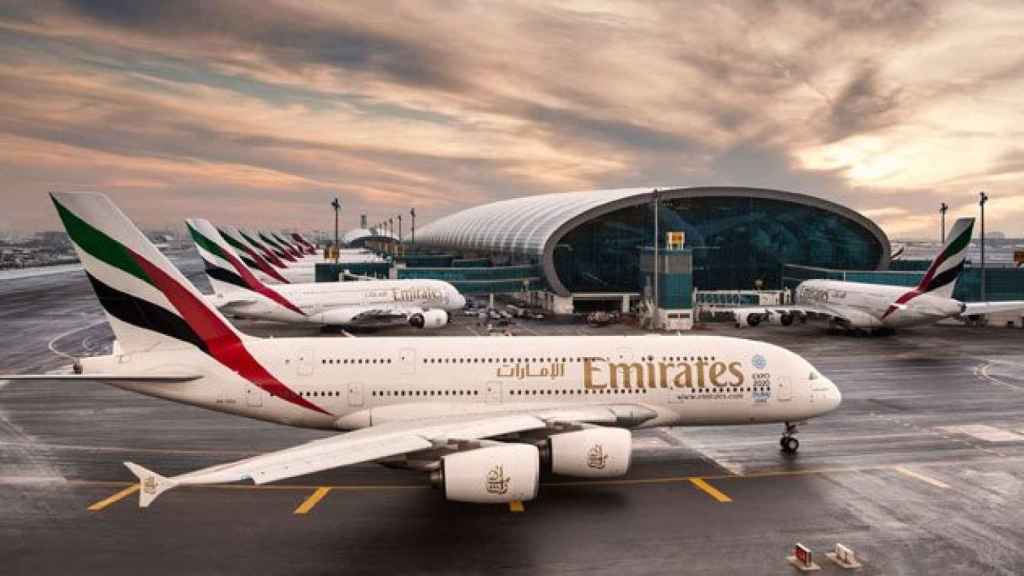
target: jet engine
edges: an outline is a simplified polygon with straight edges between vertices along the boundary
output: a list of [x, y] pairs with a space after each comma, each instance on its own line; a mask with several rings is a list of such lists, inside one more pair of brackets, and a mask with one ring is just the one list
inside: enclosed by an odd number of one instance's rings
[[534, 446], [526, 444], [502, 444], [442, 456], [440, 469], [431, 474], [431, 482], [435, 487], [444, 488], [446, 500], [474, 503], [504, 503], [531, 500], [536, 496], [539, 484], [540, 466], [539, 450]]
[[759, 325], [763, 319], [763, 314], [759, 312], [745, 311], [735, 311], [736, 328], [740, 328], [746, 326], [755, 327]]
[[550, 462], [552, 472], [561, 475], [592, 478], [602, 478], [623, 476], [627, 473], [631, 463], [632, 437], [629, 430], [617, 428], [599, 427], [552, 435], [548, 438], [545, 456]]
[[447, 325], [450, 317], [446, 311], [439, 309], [430, 309], [423, 312], [412, 314], [409, 318], [409, 324], [413, 327], [423, 329], [434, 329], [441, 328]]

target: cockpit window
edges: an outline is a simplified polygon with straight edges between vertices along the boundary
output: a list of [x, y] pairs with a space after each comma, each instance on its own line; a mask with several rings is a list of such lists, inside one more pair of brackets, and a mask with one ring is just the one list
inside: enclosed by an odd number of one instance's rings
[[809, 376], [809, 380], [812, 381], [818, 379], [818, 375], [816, 372], [812, 371]]

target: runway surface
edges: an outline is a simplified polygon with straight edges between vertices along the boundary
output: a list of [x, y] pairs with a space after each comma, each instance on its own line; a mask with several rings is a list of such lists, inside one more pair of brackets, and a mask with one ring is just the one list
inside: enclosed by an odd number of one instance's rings
[[[823, 575], [843, 572], [823, 557], [836, 541], [855, 549], [865, 565], [860, 574], [1024, 574], [1024, 330], [933, 326], [879, 339], [830, 335], [818, 326], [746, 328], [717, 325], [702, 333], [745, 336], [773, 341], [803, 354], [844, 391], [841, 409], [802, 428], [800, 455], [788, 458], [777, 449], [781, 426], [682, 428], [638, 432], [634, 467], [625, 479], [601, 482], [546, 478], [539, 498], [517, 512], [506, 506], [475, 506], [447, 502], [415, 474], [364, 464], [270, 485], [184, 488], [166, 494], [151, 509], [138, 509], [130, 473], [120, 463], [130, 459], [169, 475], [292, 445], [325, 435], [208, 412], [91, 383], [0, 383], [0, 551], [5, 573], [212, 574], [434, 573], [439, 574], [791, 574], [784, 558], [798, 540], [814, 550]], [[34, 372], [64, 369], [70, 361], [52, 351], [74, 355], [107, 351], [112, 336], [81, 272], [0, 282], [0, 372]], [[514, 332], [577, 335], [628, 330], [532, 322]], [[480, 334], [482, 329], [463, 317], [456, 325], [432, 334]], [[202, 282], [198, 261], [186, 258], [182, 268]], [[282, 331], [265, 325], [246, 325], [254, 332]]]

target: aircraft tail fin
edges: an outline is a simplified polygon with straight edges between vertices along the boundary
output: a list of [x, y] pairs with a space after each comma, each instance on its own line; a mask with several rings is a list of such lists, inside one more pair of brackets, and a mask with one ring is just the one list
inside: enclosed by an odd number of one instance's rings
[[137, 464], [130, 462], [124, 462], [125, 466], [139, 479], [140, 485], [139, 495], [140, 494], [139, 504], [141, 508], [147, 508], [160, 495], [170, 489], [178, 485], [177, 481], [162, 476]]
[[201, 219], [189, 219], [187, 223], [194, 240], [207, 266], [207, 271], [212, 283], [215, 279], [221, 285], [230, 286], [232, 291], [242, 290], [256, 293], [301, 316], [305, 316], [302, 310], [277, 291], [261, 282], [240, 259], [232, 247], [209, 221]]
[[238, 260], [239, 265], [249, 272], [244, 263], [239, 260], [230, 256], [226, 248], [213, 239], [213, 234], [208, 232], [204, 234], [200, 229], [200, 221], [204, 227], [212, 227], [208, 221], [195, 219], [186, 219], [186, 225], [195, 246], [204, 264], [204, 268], [215, 294], [219, 296], [224, 296], [249, 289], [232, 260]]
[[245, 230], [240, 229], [239, 232], [246, 242], [252, 246], [269, 262], [274, 266], [280, 269], [286, 269], [287, 266], [278, 255], [260, 240], [258, 235]]
[[260, 252], [258, 248], [248, 242], [239, 229], [232, 226], [225, 226], [216, 228], [226, 242], [231, 246], [252, 272], [257, 270], [276, 281], [285, 284], [290, 283]]
[[922, 293], [930, 293], [940, 296], [951, 298], [957, 281], [964, 267], [968, 248], [972, 237], [974, 218], [960, 218], [954, 224], [948, 235], [945, 243], [939, 253], [933, 260], [926, 273], [917, 287], [918, 291]]
[[51, 197], [122, 349], [127, 352], [145, 351], [161, 346], [179, 347], [191, 345], [205, 351], [229, 341], [237, 342], [244, 338], [206, 299], [106, 195], [94, 193], [52, 193]]
[[311, 243], [303, 236], [297, 232], [292, 232], [292, 238], [304, 249], [306, 254], [311, 255], [316, 255], [316, 250], [312, 243]]

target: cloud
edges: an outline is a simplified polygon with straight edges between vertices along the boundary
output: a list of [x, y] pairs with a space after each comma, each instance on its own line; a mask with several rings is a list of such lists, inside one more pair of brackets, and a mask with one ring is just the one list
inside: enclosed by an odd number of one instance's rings
[[[1008, 198], [1024, 167], [1014, 127], [1024, 123], [1024, 56], [1019, 50], [1024, 13], [1015, 2], [963, 3], [866, 0], [840, 3], [738, 1], [701, 6], [641, 2], [481, 3], [320, 4], [289, 0], [260, 3], [220, 0], [155, 3], [113, 0], [12, 2], [0, 10], [0, 88], [5, 96], [0, 138], [10, 152], [0, 159], [8, 199], [25, 227], [56, 225], [44, 195], [53, 186], [111, 190], [151, 220], [180, 218], [189, 206], [201, 206], [217, 219], [249, 218], [268, 226], [284, 211], [297, 222], [325, 220], [324, 203], [336, 194], [344, 197], [352, 226], [360, 211], [389, 215], [416, 205], [423, 221], [481, 202], [532, 193], [640, 185], [740, 185], [787, 189], [824, 197], [866, 211], [892, 233], [929, 235], [931, 214], [940, 201], [966, 206], [979, 186]], [[991, 224], [1015, 234], [1023, 229], [1015, 200]]]

